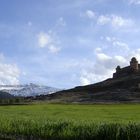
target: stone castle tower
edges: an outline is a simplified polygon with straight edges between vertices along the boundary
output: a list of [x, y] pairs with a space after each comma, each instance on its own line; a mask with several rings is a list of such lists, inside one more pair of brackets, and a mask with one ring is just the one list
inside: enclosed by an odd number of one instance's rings
[[118, 78], [127, 76], [132, 75], [136, 74], [134, 75], [140, 75], [140, 65], [135, 57], [133, 57], [130, 62], [130, 66], [129, 66], [122, 68], [119, 66], [117, 66], [116, 71], [113, 75], [113, 78]]
[[130, 64], [131, 70], [132, 68], [134, 72], [135, 70], [135, 72], [139, 70], [138, 62], [136, 58], [134, 57], [133, 57], [130, 62]]

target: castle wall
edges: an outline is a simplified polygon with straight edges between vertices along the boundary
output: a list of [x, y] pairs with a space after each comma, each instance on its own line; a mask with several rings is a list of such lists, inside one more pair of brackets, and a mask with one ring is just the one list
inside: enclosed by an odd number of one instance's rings
[[130, 67], [135, 71], [138, 71], [139, 67], [138, 69], [138, 63], [136, 62], [134, 63], [130, 63]]
[[138, 62], [136, 58], [134, 57], [133, 57], [130, 62], [130, 66], [124, 67], [125, 68], [120, 68], [120, 66], [117, 66], [116, 71], [117, 72], [113, 73], [113, 78], [117, 78], [124, 77], [135, 74], [136, 75], [140, 75], [140, 64], [138, 64]]
[[[117, 78], [124, 77], [134, 74], [139, 74], [140, 76], [140, 69], [139, 69], [136, 71], [135, 71], [129, 66], [127, 67], [125, 67], [118, 71], [117, 71], [113, 74], [113, 78]], [[140, 68], [140, 65], [139, 66]]]

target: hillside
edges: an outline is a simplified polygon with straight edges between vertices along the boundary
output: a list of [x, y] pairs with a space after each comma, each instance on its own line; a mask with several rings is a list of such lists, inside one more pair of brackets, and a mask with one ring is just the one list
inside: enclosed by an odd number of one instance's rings
[[14, 96], [6, 92], [0, 91], [0, 99], [9, 99], [14, 98]]
[[115, 79], [108, 79], [104, 81], [98, 83], [85, 86], [81, 86], [73, 88], [74, 89], [65, 90], [58, 92], [57, 92], [54, 94], [49, 95], [45, 96], [40, 96], [36, 97], [36, 100], [46, 100], [50, 102], [82, 102], [86, 103], [111, 102], [140, 102], [140, 75], [133, 75], [129, 76]]

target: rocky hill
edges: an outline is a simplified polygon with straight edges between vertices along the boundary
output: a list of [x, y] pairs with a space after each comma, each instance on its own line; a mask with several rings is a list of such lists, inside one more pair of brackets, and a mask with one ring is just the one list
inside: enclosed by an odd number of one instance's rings
[[38, 100], [46, 100], [50, 102], [74, 102], [93, 103], [101, 103], [108, 102], [106, 103], [117, 102], [140, 102], [140, 75], [132, 75], [120, 78], [113, 79], [115, 78], [108, 79], [104, 81], [98, 83], [85, 86], [81, 86], [73, 88], [74, 89], [65, 90], [58, 92], [57, 92], [54, 94], [49, 95], [45, 96], [39, 96], [35, 98]]

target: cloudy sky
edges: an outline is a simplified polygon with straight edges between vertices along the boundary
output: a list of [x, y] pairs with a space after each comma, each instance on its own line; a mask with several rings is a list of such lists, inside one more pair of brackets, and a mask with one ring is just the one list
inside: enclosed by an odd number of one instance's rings
[[0, 0], [0, 84], [18, 84], [33, 83], [40, 84], [62, 88], [69, 88], [80, 85], [84, 85], [94, 83], [112, 76], [113, 71], [117, 65], [124, 66], [128, 65], [131, 57], [135, 55], [140, 62], [140, 0]]

